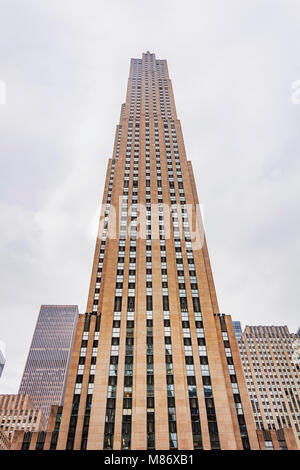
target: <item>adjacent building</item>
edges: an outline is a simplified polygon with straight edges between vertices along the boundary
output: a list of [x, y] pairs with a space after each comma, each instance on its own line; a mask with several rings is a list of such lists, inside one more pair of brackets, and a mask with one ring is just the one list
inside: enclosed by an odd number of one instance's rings
[[264, 429], [257, 429], [257, 433], [259, 442], [260, 450], [298, 450], [297, 440], [298, 440], [291, 428], [282, 428], [274, 430]]
[[24, 371], [19, 390], [19, 394], [29, 394], [35, 407], [42, 410], [47, 420], [50, 412], [51, 405], [63, 405], [67, 377], [69, 369], [78, 316], [78, 307], [74, 305], [42, 305], [39, 314]]
[[291, 428], [294, 433], [298, 447], [300, 448], [300, 380], [299, 362], [295, 359], [298, 339], [295, 334], [290, 333], [287, 326], [246, 326], [239, 343], [239, 348], [257, 429], [277, 431], [281, 429]]
[[29, 395], [18, 394], [16, 395], [0, 395], [0, 424], [1, 430], [10, 441], [13, 439], [15, 430], [35, 432], [36, 431], [44, 431], [46, 428], [46, 420], [41, 409], [36, 409], [29, 396]]
[[57, 442], [60, 426], [62, 411], [62, 407], [54, 405], [51, 408], [47, 426], [47, 429], [42, 431], [32, 431], [16, 430], [13, 437], [12, 441], [10, 445], [10, 450], [56, 450]]

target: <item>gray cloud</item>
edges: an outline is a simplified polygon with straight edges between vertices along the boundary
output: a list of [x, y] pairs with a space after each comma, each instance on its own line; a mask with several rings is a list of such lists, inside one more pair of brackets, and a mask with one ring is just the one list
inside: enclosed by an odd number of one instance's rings
[[6, 83], [7, 105], [0, 105], [1, 278], [0, 292], [1, 304], [0, 337], [7, 345], [7, 362], [0, 384], [0, 393], [13, 393], [17, 390], [39, 309], [41, 303], [77, 303], [82, 313], [85, 308], [107, 158], [111, 156], [115, 129], [126, 90], [130, 57], [140, 57], [142, 52], [150, 50], [160, 58], [167, 58], [174, 89], [178, 115], [182, 123], [188, 157], [193, 163], [200, 201], [204, 206], [208, 243], [221, 310], [246, 324], [286, 324], [294, 331], [299, 325], [299, 215], [300, 203], [299, 122], [300, 106], [291, 105], [291, 83], [300, 77], [298, 57], [300, 2], [289, 0], [200, 1], [154, 0], [150, 4], [136, 0], [126, 1], [26, 0], [1, 0], [0, 36], [2, 45], [0, 77]]

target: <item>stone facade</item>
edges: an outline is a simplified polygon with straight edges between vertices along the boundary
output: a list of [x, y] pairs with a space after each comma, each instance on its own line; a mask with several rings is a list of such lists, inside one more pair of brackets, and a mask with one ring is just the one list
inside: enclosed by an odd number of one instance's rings
[[294, 433], [297, 444], [300, 450], [300, 377], [298, 363], [295, 354], [295, 346], [299, 338], [294, 334], [290, 333], [287, 326], [246, 326], [239, 342], [239, 348], [242, 360], [242, 364], [251, 401], [252, 408], [257, 429], [278, 430], [291, 428]]
[[259, 448], [256, 432], [239, 360], [230, 317], [226, 317], [231, 355], [226, 354], [221, 330], [218, 305], [198, 201], [192, 166], [186, 157], [180, 122], [177, 117], [171, 82], [165, 60], [157, 60], [154, 54], [147, 53], [140, 59], [132, 59], [125, 104], [121, 108], [120, 122], [117, 127], [113, 155], [109, 160], [87, 306], [88, 315], [79, 316], [57, 448], [62, 449], [212, 449], [228, 449]]

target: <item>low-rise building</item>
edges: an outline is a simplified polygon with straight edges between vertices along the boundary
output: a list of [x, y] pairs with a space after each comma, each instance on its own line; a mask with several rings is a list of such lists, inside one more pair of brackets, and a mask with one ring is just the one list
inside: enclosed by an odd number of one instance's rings
[[46, 420], [41, 409], [35, 408], [29, 395], [16, 394], [18, 395], [0, 395], [0, 428], [7, 437], [12, 440], [16, 430], [31, 431], [44, 431], [46, 427]]

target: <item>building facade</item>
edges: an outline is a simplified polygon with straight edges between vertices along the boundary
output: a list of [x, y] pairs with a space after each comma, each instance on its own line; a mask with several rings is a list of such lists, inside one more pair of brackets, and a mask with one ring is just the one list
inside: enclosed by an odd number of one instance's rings
[[0, 427], [0, 450], [10, 450], [11, 445], [11, 441], [10, 440], [2, 430]]
[[246, 381], [248, 388], [257, 429], [274, 430], [289, 428], [293, 430], [297, 444], [300, 450], [300, 372], [295, 357], [295, 344], [297, 340], [296, 335], [290, 333], [287, 326], [246, 326], [239, 343], [239, 347]]
[[78, 316], [78, 307], [74, 305], [42, 305], [39, 314], [30, 348], [27, 360], [21, 381], [19, 391], [20, 394], [29, 394], [35, 407], [42, 410], [47, 420], [50, 412], [51, 405], [62, 405], [64, 397], [71, 356], [75, 335]]
[[237, 341], [239, 341], [242, 335], [242, 327], [240, 322], [238, 321], [232, 321], [235, 334]]
[[62, 411], [62, 407], [54, 405], [51, 408], [47, 426], [46, 430], [40, 431], [32, 431], [16, 430], [13, 437], [12, 441], [10, 445], [10, 450], [56, 450], [57, 442], [60, 426]]
[[201, 217], [191, 162], [186, 157], [180, 122], [177, 117], [174, 98], [166, 60], [158, 60], [148, 52], [139, 59], [131, 59], [126, 101], [121, 108], [120, 122], [116, 130], [113, 157], [109, 159], [86, 313], [79, 316], [57, 445], [58, 449], [258, 449], [259, 445], [250, 403], [230, 316], [220, 315]]
[[16, 395], [0, 395], [0, 425], [2, 431], [11, 442], [13, 438], [16, 430], [33, 432], [36, 431], [44, 431], [46, 428], [46, 420], [41, 409], [35, 408], [29, 396], [29, 395], [18, 394]]

